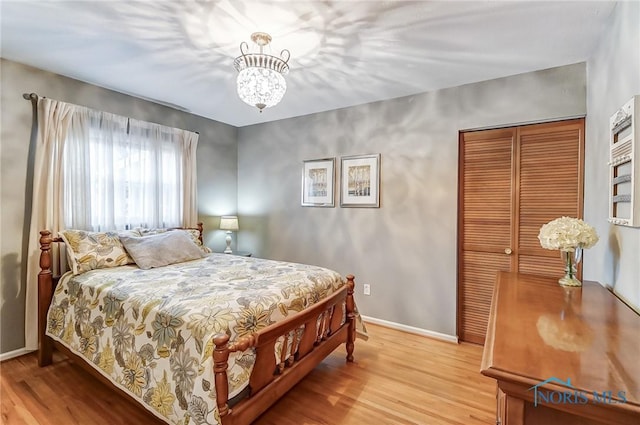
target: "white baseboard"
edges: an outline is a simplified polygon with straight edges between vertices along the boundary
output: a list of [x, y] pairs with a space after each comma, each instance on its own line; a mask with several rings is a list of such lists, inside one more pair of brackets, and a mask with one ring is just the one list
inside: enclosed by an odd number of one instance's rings
[[458, 338], [457, 336], [445, 334], [433, 331], [427, 330], [398, 323], [362, 315], [362, 321], [402, 331], [432, 338], [449, 342], [458, 343]]
[[0, 362], [7, 360], [27, 354], [33, 351], [34, 350], [27, 350], [26, 348], [22, 348], [9, 352], [0, 354]]

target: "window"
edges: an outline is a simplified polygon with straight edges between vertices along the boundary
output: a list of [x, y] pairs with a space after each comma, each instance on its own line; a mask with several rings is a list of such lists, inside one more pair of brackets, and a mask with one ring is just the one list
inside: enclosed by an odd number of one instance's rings
[[98, 111], [86, 110], [74, 115], [65, 143], [63, 171], [65, 226], [95, 231], [128, 229], [140, 226], [147, 227], [169, 227], [180, 226], [184, 224], [185, 170], [185, 133], [194, 134], [180, 130]]

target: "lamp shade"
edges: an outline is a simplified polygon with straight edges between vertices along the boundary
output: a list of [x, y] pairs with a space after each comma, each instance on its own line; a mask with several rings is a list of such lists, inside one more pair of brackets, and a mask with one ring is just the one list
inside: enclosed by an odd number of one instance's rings
[[231, 231], [235, 231], [239, 230], [238, 220], [237, 216], [222, 216], [220, 220], [220, 229], [223, 230]]
[[286, 91], [286, 82], [282, 74], [271, 69], [254, 67], [244, 69], [239, 72], [237, 79], [237, 92], [240, 98], [246, 103], [252, 106], [255, 106], [260, 109], [273, 106], [280, 102]]

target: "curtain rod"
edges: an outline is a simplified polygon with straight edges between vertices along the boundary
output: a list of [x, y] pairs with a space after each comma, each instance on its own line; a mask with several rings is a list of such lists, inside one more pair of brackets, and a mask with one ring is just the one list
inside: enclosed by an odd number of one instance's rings
[[[26, 100], [30, 100], [34, 105], [34, 108], [37, 102], [38, 98], [45, 98], [37, 94], [32, 92], [33, 93], [23, 93], [22, 97]], [[196, 131], [192, 132], [195, 133], [199, 135], [200, 133]], [[167, 127], [169, 126], [164, 125]], [[34, 112], [36, 111], [35, 109]], [[164, 124], [159, 124], [162, 125]]]

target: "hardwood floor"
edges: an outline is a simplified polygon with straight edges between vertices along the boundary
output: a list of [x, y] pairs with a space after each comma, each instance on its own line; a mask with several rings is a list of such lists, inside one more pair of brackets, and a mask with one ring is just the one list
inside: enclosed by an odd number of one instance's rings
[[[482, 351], [482, 347], [465, 343], [457, 345], [368, 324], [369, 341], [356, 340], [355, 364], [345, 364], [345, 348], [338, 349], [290, 392], [256, 421], [253, 425], [361, 425], [371, 423], [377, 425], [423, 424], [445, 425], [452, 424], [467, 425], [495, 423], [495, 383], [479, 373]], [[140, 407], [113, 393], [101, 383], [68, 361], [63, 355], [55, 353], [53, 366], [38, 369], [35, 353], [0, 363], [1, 423], [7, 425], [101, 425], [164, 424]]]

